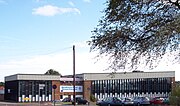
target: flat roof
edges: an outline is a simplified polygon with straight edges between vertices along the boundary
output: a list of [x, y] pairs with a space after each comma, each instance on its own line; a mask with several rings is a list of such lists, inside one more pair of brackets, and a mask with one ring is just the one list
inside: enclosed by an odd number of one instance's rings
[[[9, 81], [22, 80], [50, 80], [65, 81], [73, 81], [73, 78], [65, 77], [64, 77], [60, 75], [52, 75], [38, 74], [16, 74], [14, 75], [6, 76], [5, 79], [5, 81]], [[80, 78], [75, 78], [76, 81], [82, 81], [82, 79]]]
[[60, 80], [61, 76], [62, 75], [52, 75], [38, 74], [15, 74], [13, 75], [7, 76], [5, 77], [5, 81], [9, 81], [20, 80]]
[[[171, 77], [175, 77], [175, 71], [161, 71], [149, 72], [145, 72], [139, 71], [141, 72], [119, 72], [103, 73], [88, 73], [76, 74], [76, 81], [89, 80], [100, 80], [117, 79], [130, 79], [147, 78], [162, 78]], [[5, 78], [5, 81], [23, 80], [50, 80], [67, 81], [72, 81], [72, 78], [71, 78], [65, 76], [57, 75], [53, 75], [37, 74], [17, 74], [13, 75], [7, 76]]]
[[104, 73], [88, 73], [78, 74], [76, 75], [83, 78], [83, 80], [101, 80], [116, 79], [132, 79], [147, 78], [164, 78], [171, 77], [175, 77], [175, 71], [157, 71], [149, 72], [145, 72], [139, 71], [141, 72], [120, 72]]

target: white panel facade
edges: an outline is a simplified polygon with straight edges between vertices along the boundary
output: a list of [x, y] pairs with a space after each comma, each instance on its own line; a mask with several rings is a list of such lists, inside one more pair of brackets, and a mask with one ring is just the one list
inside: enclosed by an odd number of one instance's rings
[[168, 77], [175, 77], [175, 71], [164, 71], [160, 72], [134, 72], [120, 73], [116, 73], [112, 76], [111, 77], [110, 73], [95, 73], [97, 74], [93, 73], [85, 73], [83, 77], [84, 77], [84, 80], [101, 80], [116, 79], [127, 79], [142, 78], [153, 78]]
[[58, 75], [18, 75], [17, 80], [60, 80], [60, 76]]
[[13, 75], [5, 77], [5, 81], [10, 81], [17, 80], [17, 75]]

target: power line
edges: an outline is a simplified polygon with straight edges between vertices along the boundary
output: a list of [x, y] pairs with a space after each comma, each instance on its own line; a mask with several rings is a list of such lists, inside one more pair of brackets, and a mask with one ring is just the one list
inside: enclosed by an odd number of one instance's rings
[[71, 50], [73, 48], [71, 47], [67, 47], [63, 48], [53, 51], [43, 54], [40, 55], [46, 55], [53, 54], [61, 52], [68, 50]]
[[[8, 55], [8, 59], [17, 58], [25, 57], [29, 57], [39, 55], [51, 55], [63, 52], [69, 50], [69, 51], [72, 50], [72, 47], [68, 46], [70, 47], [66, 47], [62, 48], [52, 51], [48, 50], [42, 51], [36, 51], [30, 50], [33, 52], [26, 51], [29, 53], [24, 53], [23, 51], [23, 54], [21, 53], [14, 55]], [[42, 50], [44, 49], [40, 49], [38, 50]], [[45, 53], [42, 53], [43, 52]]]

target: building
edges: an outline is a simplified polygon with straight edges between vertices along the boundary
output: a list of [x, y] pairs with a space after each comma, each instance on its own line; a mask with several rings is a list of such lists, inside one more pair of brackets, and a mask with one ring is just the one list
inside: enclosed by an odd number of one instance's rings
[[[138, 72], [116, 73], [90, 73], [76, 74], [76, 96], [83, 97], [86, 99], [90, 100], [90, 96], [93, 95], [97, 98], [103, 98], [109, 96], [127, 97], [142, 96], [150, 96], [148, 97], [157, 96], [169, 96], [173, 86], [175, 86], [175, 73], [174, 71], [152, 72], [144, 72], [140, 71], [140, 72], [136, 71]], [[5, 100], [20, 102], [33, 102], [44, 101], [61, 100], [66, 97], [70, 97], [73, 98], [73, 80], [72, 75], [65, 76], [53, 75], [31, 74], [16, 74], [9, 76], [5, 77]], [[54, 93], [54, 89], [52, 89], [53, 84], [54, 85], [58, 86], [55, 90], [55, 96]]]
[[4, 86], [2, 85], [0, 85], [0, 101], [3, 101], [4, 99]]

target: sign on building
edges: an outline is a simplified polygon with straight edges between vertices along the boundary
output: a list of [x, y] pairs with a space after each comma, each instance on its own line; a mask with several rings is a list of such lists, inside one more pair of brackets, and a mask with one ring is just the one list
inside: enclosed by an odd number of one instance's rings
[[45, 86], [45, 84], [39, 84], [39, 89], [43, 89]]
[[[73, 92], [74, 90], [73, 91], [73, 86], [60, 86], [60, 92]], [[75, 86], [75, 92], [83, 92], [83, 86]]]

